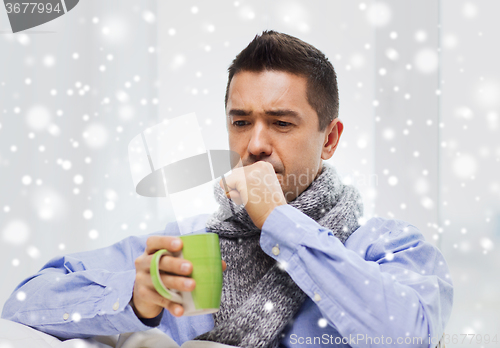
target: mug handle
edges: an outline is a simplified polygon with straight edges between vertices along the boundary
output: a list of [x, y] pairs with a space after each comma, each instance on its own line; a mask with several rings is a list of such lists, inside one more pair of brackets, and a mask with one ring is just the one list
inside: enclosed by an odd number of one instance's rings
[[160, 274], [159, 263], [162, 256], [166, 254], [173, 255], [165, 249], [161, 249], [156, 252], [151, 259], [150, 272], [151, 277], [154, 287], [159, 294], [165, 298], [171, 301], [176, 303], [183, 304], [183, 300], [181, 296], [179, 291], [166, 288], [161, 279]]

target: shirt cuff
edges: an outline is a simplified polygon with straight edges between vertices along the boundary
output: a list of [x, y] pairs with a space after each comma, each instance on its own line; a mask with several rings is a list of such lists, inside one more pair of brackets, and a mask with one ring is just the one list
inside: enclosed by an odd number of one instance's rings
[[271, 257], [281, 262], [287, 262], [294, 255], [304, 239], [326, 229], [320, 225], [315, 221], [294, 207], [288, 204], [276, 207], [267, 218], [262, 227], [260, 241], [260, 245], [263, 251]]
[[165, 310], [162, 310], [159, 315], [153, 318], [139, 318], [139, 319], [143, 324], [148, 326], [151, 327], [155, 327], [159, 325], [162, 319], [162, 318], [164, 311]]
[[100, 304], [100, 308], [99, 315], [105, 315], [109, 322], [116, 328], [118, 332], [132, 332], [149, 330], [151, 327], [138, 318], [130, 304], [130, 300], [132, 299], [136, 270], [128, 270], [128, 271], [113, 273], [108, 280], [105, 292], [104, 299]]

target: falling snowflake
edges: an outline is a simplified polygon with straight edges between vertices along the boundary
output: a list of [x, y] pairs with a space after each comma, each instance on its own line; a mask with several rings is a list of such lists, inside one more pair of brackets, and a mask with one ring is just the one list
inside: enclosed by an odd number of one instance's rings
[[101, 148], [107, 144], [108, 138], [108, 132], [105, 126], [99, 123], [92, 123], [86, 127], [82, 135], [83, 138], [88, 147], [92, 149], [97, 149]]
[[87, 220], [91, 219], [93, 216], [93, 212], [90, 210], [85, 210], [83, 213], [83, 217]]
[[47, 128], [51, 121], [52, 117], [50, 112], [45, 106], [37, 105], [32, 107], [27, 111], [26, 118], [26, 122], [28, 126], [32, 129], [36, 131], [41, 131]]
[[40, 252], [38, 248], [34, 246], [29, 246], [26, 251], [29, 256], [34, 259], [36, 259], [40, 257]]
[[274, 308], [274, 304], [271, 302], [266, 302], [264, 306], [264, 308], [266, 311], [270, 311]]
[[375, 2], [370, 4], [366, 12], [366, 18], [370, 24], [376, 27], [382, 27], [387, 25], [391, 21], [392, 17], [392, 11], [390, 7], [386, 3], [382, 2]]
[[[29, 238], [30, 234], [30, 229], [27, 223], [18, 219], [9, 221], [3, 229], [2, 233], [2, 237], [3, 241], [12, 245], [21, 245], [27, 242]], [[4, 211], [9, 211], [8, 206], [6, 210], [4, 207]]]
[[21, 302], [25, 300], [26, 298], [26, 293], [22, 291], [18, 291], [16, 294], [16, 299]]
[[92, 230], [90, 230], [89, 233], [89, 238], [95, 240], [93, 239], [97, 239], [99, 235], [98, 231], [94, 229]]
[[79, 322], [81, 319], [82, 318], [80, 314], [75, 312], [74, 314], [73, 312], [71, 319], [75, 322]]
[[433, 73], [437, 70], [439, 61], [437, 53], [434, 49], [429, 48], [425, 48], [417, 52], [414, 60], [417, 70], [425, 74], [429, 74]]

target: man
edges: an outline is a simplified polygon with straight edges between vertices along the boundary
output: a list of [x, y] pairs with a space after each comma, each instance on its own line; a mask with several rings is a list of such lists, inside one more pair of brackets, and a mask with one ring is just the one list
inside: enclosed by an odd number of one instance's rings
[[[254, 39], [234, 60], [230, 66], [225, 102], [230, 149], [240, 154], [242, 167], [237, 168], [214, 188], [221, 209], [209, 217], [198, 216], [192, 221], [193, 229], [219, 233], [224, 272], [221, 308], [216, 314], [182, 318], [183, 306], [162, 298], [153, 288], [149, 273], [149, 265], [153, 252], [164, 248], [174, 252], [183, 249], [174, 224], [150, 236], [130, 237], [107, 248], [53, 259], [37, 274], [21, 283], [4, 307], [2, 317], [25, 324], [61, 338], [84, 337], [142, 331], [156, 326], [180, 344], [188, 340], [217, 342], [231, 346], [250, 347], [332, 346], [357, 347], [383, 345], [433, 347], [441, 336], [451, 311], [453, 291], [446, 264], [441, 253], [424, 239], [416, 227], [403, 221], [372, 218], [360, 226], [362, 204], [357, 190], [342, 183], [333, 167], [322, 162], [333, 157], [344, 127], [338, 116], [338, 94], [335, 70], [324, 54], [312, 46], [292, 36], [267, 30]], [[185, 260], [164, 255], [161, 261], [162, 279], [167, 287], [183, 291], [192, 291], [196, 285], [188, 276], [193, 266]], [[26, 301], [15, 300], [18, 291], [26, 292]]]

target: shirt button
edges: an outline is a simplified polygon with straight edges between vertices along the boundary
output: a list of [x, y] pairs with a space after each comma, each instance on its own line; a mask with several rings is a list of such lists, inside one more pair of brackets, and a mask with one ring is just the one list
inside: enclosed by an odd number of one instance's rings
[[65, 320], [68, 320], [69, 318], [69, 314], [67, 313], [66, 312], [63, 316], [64, 321]]
[[119, 301], [118, 301], [114, 303], [112, 308], [114, 309], [112, 310], [116, 310], [115, 311], [119, 309]]
[[317, 302], [319, 302], [321, 299], [320, 295], [317, 293], [315, 293], [314, 296], [314, 300]]
[[273, 255], [278, 256], [280, 252], [280, 250], [278, 244], [272, 248], [272, 251]]

